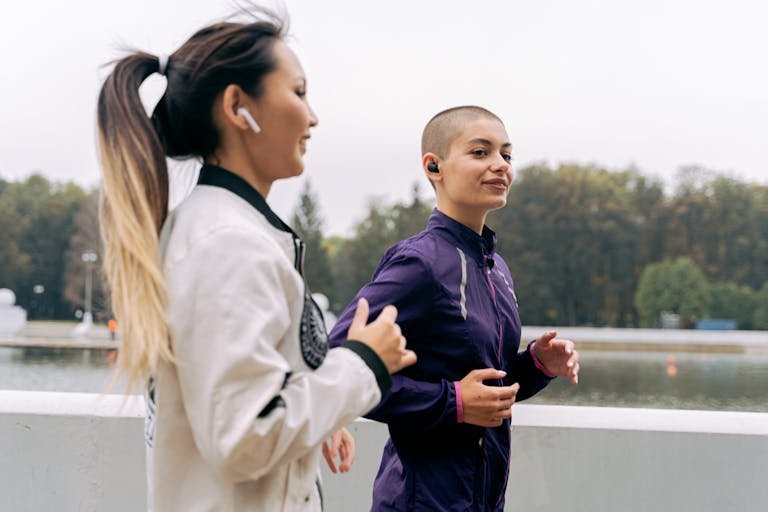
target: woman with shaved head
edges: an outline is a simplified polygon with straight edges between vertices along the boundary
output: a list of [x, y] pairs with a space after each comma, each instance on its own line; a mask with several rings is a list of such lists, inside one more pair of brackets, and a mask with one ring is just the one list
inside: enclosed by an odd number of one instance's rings
[[[417, 363], [393, 376], [393, 386], [367, 417], [387, 423], [390, 433], [373, 490], [373, 511], [503, 511], [509, 464], [511, 408], [515, 402], [533, 396], [558, 375], [578, 382], [579, 358], [572, 341], [557, 339], [554, 331], [543, 334], [519, 352], [521, 327], [513, 280], [505, 261], [495, 252], [496, 236], [485, 224], [488, 212], [505, 206], [513, 177], [510, 161], [512, 148], [502, 121], [492, 112], [478, 106], [461, 106], [440, 112], [427, 123], [422, 136], [422, 168], [436, 192], [437, 204], [424, 231], [393, 246], [385, 253], [371, 280], [356, 297], [368, 299], [373, 315], [390, 303], [399, 309], [398, 323], [418, 357]], [[331, 333], [331, 343], [341, 343], [353, 319], [354, 307], [350, 304]]]

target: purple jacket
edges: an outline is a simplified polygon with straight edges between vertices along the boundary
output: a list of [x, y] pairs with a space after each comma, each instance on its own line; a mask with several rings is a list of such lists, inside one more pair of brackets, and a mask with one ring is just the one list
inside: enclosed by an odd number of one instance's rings
[[486, 428], [460, 423], [461, 411], [457, 411], [456, 383], [474, 369], [493, 368], [507, 371], [506, 377], [489, 385], [520, 383], [517, 401], [530, 397], [546, 386], [550, 379], [537, 369], [529, 350], [518, 353], [521, 327], [513, 281], [506, 263], [495, 252], [496, 236], [489, 228], [484, 227], [482, 236], [435, 209], [424, 231], [391, 247], [383, 256], [372, 278], [342, 315], [330, 334], [330, 343], [337, 345], [345, 341], [358, 297], [366, 297], [371, 307], [370, 321], [389, 303], [398, 308], [398, 322], [408, 343], [418, 356], [418, 362], [393, 376], [393, 385], [379, 405], [365, 416], [388, 424], [390, 434], [374, 485], [372, 510], [421, 511], [468, 511], [503, 510], [509, 463], [510, 443], [510, 425], [508, 419], [498, 428]]

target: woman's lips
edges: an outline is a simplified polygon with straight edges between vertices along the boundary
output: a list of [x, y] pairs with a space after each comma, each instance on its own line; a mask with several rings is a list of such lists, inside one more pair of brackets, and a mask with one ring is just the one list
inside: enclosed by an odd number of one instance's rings
[[502, 191], [506, 191], [508, 187], [504, 180], [499, 179], [497, 180], [490, 180], [482, 182], [483, 184], [492, 188], [496, 190]]

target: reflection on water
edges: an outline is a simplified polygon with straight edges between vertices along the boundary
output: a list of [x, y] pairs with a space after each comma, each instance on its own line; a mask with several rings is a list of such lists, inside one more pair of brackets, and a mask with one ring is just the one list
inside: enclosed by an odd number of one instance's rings
[[[114, 367], [109, 362], [114, 359], [114, 351], [107, 350], [46, 349], [38, 348], [0, 348], [0, 389], [100, 393], [106, 391], [112, 377]], [[121, 393], [118, 387], [110, 392]]]
[[[556, 379], [547, 389], [525, 403], [547, 404], [746, 411], [768, 412], [768, 354], [752, 355], [709, 353], [705, 354], [681, 353], [598, 351], [582, 351], [579, 385], [574, 386], [564, 379]], [[0, 388], [98, 393], [105, 390], [111, 379], [110, 350], [68, 350], [0, 348]], [[120, 385], [111, 392], [122, 391]]]
[[525, 403], [619, 407], [634, 407], [768, 412], [768, 355], [723, 354], [717, 353], [677, 353], [673, 354], [605, 351], [601, 352], [587, 351], [581, 353], [579, 384], [574, 386], [564, 379], [556, 379], [548, 388]]

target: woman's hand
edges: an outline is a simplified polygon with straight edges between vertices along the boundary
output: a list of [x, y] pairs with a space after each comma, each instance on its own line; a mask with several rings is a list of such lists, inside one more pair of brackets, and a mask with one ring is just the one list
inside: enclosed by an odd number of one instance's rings
[[356, 311], [347, 335], [348, 339], [359, 341], [364, 343], [374, 350], [381, 359], [390, 373], [395, 373], [403, 368], [416, 363], [416, 356], [414, 352], [406, 349], [406, 341], [399, 326], [395, 321], [397, 316], [397, 309], [391, 305], [386, 306], [374, 321], [366, 325], [369, 314], [369, 306], [365, 298], [361, 298], [358, 302]]
[[[354, 461], [356, 453], [354, 438], [346, 428], [342, 428], [333, 435], [330, 440], [324, 441], [322, 447], [322, 452], [330, 470], [334, 474], [338, 472], [345, 473], [349, 471]], [[338, 454], [340, 463], [338, 469], [334, 459]]]
[[483, 427], [495, 427], [501, 425], [504, 419], [511, 418], [512, 413], [511, 409], [515, 401], [520, 386], [517, 382], [510, 386], [487, 386], [482, 381], [500, 379], [505, 376], [506, 372], [490, 368], [472, 370], [460, 382], [461, 394], [464, 422]]
[[533, 347], [533, 354], [551, 375], [567, 377], [574, 384], [578, 384], [579, 360], [579, 355], [575, 348], [574, 342], [570, 340], [556, 338], [556, 331], [549, 331], [538, 337]]

